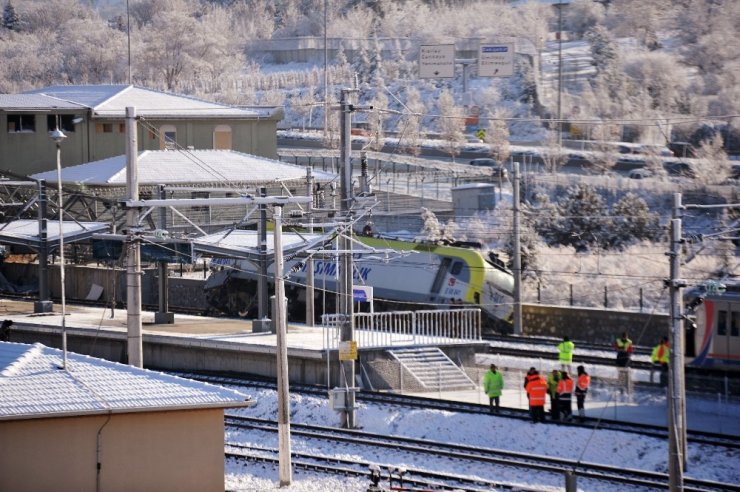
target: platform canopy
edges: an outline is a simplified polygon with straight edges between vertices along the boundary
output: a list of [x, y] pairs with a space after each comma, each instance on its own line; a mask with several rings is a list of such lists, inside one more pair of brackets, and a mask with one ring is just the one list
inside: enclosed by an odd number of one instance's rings
[[[210, 256], [247, 259], [255, 261], [259, 260], [259, 232], [251, 230], [226, 230], [196, 238], [193, 242], [195, 251]], [[289, 255], [312, 249], [325, 249], [324, 245], [332, 240], [336, 236], [336, 231], [318, 234], [312, 233], [303, 233], [283, 232], [282, 237], [283, 255]], [[272, 231], [267, 231], [266, 254], [272, 257], [274, 250], [274, 236]]]
[[[38, 220], [16, 220], [0, 225], [0, 244], [26, 246], [37, 250], [41, 246], [40, 229], [40, 224]], [[110, 224], [99, 222], [87, 222], [63, 221], [63, 236], [65, 244], [89, 239], [94, 234], [103, 233], [109, 230]], [[47, 244], [50, 250], [57, 248], [59, 243], [59, 222], [55, 220], [47, 220]]]
[[[172, 186], [221, 186], [226, 191], [238, 191], [241, 187], [252, 188], [256, 185], [274, 183], [284, 181], [306, 181], [306, 168], [304, 167], [230, 150], [196, 150], [174, 151], [168, 150], [158, 151], [146, 150], [139, 153], [137, 163], [139, 186], [165, 184]], [[66, 185], [76, 185], [90, 187], [125, 187], [127, 182], [127, 159], [125, 154], [67, 168], [61, 170], [62, 183]], [[312, 176], [317, 183], [327, 183], [336, 180], [337, 175], [319, 170], [312, 170]], [[50, 183], [57, 183], [57, 171], [49, 171], [32, 175], [32, 179], [43, 179]]]

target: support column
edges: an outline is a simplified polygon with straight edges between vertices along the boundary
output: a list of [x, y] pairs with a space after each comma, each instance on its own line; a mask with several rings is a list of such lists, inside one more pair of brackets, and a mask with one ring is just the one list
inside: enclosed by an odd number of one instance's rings
[[[175, 320], [174, 313], [169, 312], [168, 286], [169, 282], [168, 265], [168, 261], [160, 261], [158, 264], [158, 293], [159, 299], [158, 310], [155, 314], [154, 321], [155, 324], [173, 324]], [[159, 229], [163, 231], [167, 231], [166, 207], [159, 208]], [[167, 198], [166, 196], [165, 185], [159, 185], [159, 198], [163, 200]]]
[[48, 221], [47, 217], [48, 209], [48, 198], [45, 180], [38, 180], [39, 209], [38, 213], [39, 227], [39, 247], [38, 252], [39, 274], [39, 297], [38, 301], [34, 302], [34, 313], [48, 313], [53, 311], [53, 303], [50, 299], [49, 278], [48, 249]]
[[[267, 242], [267, 205], [261, 202], [258, 207], [259, 211], [258, 233], [259, 237], [259, 250], [258, 267], [259, 273], [257, 281], [258, 313], [257, 319], [252, 321], [252, 332], [267, 332], [272, 330], [271, 320], [269, 318], [269, 301], [267, 271], [268, 273]], [[267, 192], [266, 187], [259, 187], [259, 196], [263, 198], [267, 196]]]
[[[306, 282], [306, 326], [315, 326], [314, 298], [315, 292], [314, 265], [314, 260], [312, 255], [307, 259]], [[313, 179], [311, 166], [307, 166], [306, 188], [307, 196], [312, 197], [313, 193]], [[308, 233], [311, 234], [314, 232], [313, 223], [313, 200], [307, 204], [308, 226]]]

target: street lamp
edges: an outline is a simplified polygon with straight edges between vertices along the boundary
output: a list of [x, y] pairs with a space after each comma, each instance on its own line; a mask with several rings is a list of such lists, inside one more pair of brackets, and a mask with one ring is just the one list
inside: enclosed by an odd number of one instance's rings
[[53, 131], [49, 132], [49, 136], [56, 145], [56, 161], [58, 192], [59, 235], [60, 273], [61, 297], [61, 315], [63, 360], [62, 369], [66, 370], [67, 366], [66, 310], [65, 297], [65, 270], [63, 222], [63, 201], [62, 190], [61, 167], [61, 143], [66, 137], [57, 124], [57, 126]]

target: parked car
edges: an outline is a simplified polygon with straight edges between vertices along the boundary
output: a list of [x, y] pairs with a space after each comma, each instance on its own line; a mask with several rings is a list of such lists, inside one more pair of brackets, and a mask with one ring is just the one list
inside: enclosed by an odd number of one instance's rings
[[632, 179], [644, 179], [650, 177], [652, 177], [652, 173], [651, 171], [647, 169], [642, 168], [640, 169], [634, 169], [629, 172], [628, 177]]
[[664, 163], [664, 167], [668, 174], [676, 176], [680, 176], [695, 177], [695, 173], [689, 163], [680, 161], [668, 161]]
[[494, 175], [502, 181], [508, 180], [508, 172], [506, 168], [498, 164], [495, 159], [491, 158], [477, 158], [470, 161], [470, 165], [482, 167], [487, 167], [492, 169]]

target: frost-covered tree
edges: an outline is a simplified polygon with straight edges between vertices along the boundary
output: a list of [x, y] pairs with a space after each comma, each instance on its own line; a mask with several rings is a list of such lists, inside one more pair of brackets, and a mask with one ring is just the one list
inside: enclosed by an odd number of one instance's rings
[[439, 113], [438, 122], [439, 131], [444, 142], [446, 152], [450, 155], [453, 160], [459, 153], [459, 147], [464, 142], [465, 120], [463, 109], [455, 104], [454, 98], [451, 92], [445, 89], [440, 93], [437, 104]]
[[658, 215], [650, 212], [649, 208], [645, 200], [633, 193], [627, 193], [612, 208], [613, 221], [611, 229], [612, 237], [609, 246], [619, 248], [643, 240], [649, 240], [654, 241], [660, 238], [663, 232], [660, 227]]
[[574, 0], [567, 5], [563, 12], [564, 29], [572, 33], [578, 39], [582, 38], [584, 34], [595, 26], [603, 22], [605, 15], [605, 8], [603, 4], [590, 0]]
[[14, 7], [10, 1], [8, 1], [3, 10], [2, 26], [6, 29], [13, 31], [19, 30], [20, 24], [20, 18], [16, 12]]
[[498, 110], [489, 121], [488, 128], [485, 137], [486, 143], [490, 144], [490, 151], [492, 156], [499, 162], [505, 162], [510, 156], [509, 136], [510, 137], [508, 126], [505, 118], [509, 116], [508, 112], [504, 110]]
[[700, 145], [695, 151], [699, 164], [694, 171], [696, 180], [706, 184], [719, 184], [723, 183], [729, 178], [731, 170], [731, 164], [723, 147], [723, 139], [721, 134], [717, 133], [702, 141]]
[[690, 96], [687, 92], [688, 82], [685, 71], [680, 66], [679, 62], [673, 55], [663, 52], [651, 52], [629, 57], [624, 66], [626, 74], [634, 80], [633, 91], [644, 91], [650, 101], [650, 107], [644, 109], [656, 110], [664, 115], [677, 112], [686, 112], [689, 108], [685, 105]]
[[605, 236], [605, 217], [607, 213], [607, 208], [603, 198], [599, 195], [593, 187], [587, 185], [579, 184], [568, 189], [565, 194], [558, 202], [559, 217], [555, 225], [554, 236], [558, 244], [573, 246], [578, 251], [584, 251], [595, 245], [605, 245], [608, 240]]
[[545, 170], [551, 173], [557, 173], [559, 170], [566, 162], [556, 132], [549, 131], [547, 134], [544, 141], [544, 145], [541, 151], [541, 156]]
[[629, 36], [635, 38], [644, 46], [650, 50], [654, 50], [660, 47], [658, 33], [662, 26], [660, 19], [664, 17], [663, 13], [669, 6], [670, 0], [653, 0], [648, 2], [641, 0], [613, 0], [609, 6], [607, 24], [616, 36], [623, 37]]
[[369, 81], [372, 74], [372, 66], [369, 54], [368, 53], [364, 46], [362, 46], [356, 56], [356, 58], [353, 64], [353, 68], [361, 84], [365, 84]]
[[406, 101], [403, 115], [399, 120], [397, 130], [399, 133], [399, 144], [408, 152], [414, 155], [419, 155], [422, 137], [421, 128], [421, 122], [426, 109], [421, 97], [419, 90], [414, 86], [410, 86], [406, 91]]
[[420, 234], [420, 239], [426, 240], [432, 242], [438, 242], [442, 237], [442, 227], [436, 215], [429, 209], [422, 207], [421, 211], [422, 227]]
[[386, 111], [388, 107], [388, 98], [385, 93], [384, 86], [380, 85], [371, 103], [373, 107], [372, 112], [368, 113], [368, 125], [370, 139], [368, 145], [372, 150], [381, 151], [385, 142], [385, 132], [384, 125], [386, 118]]

